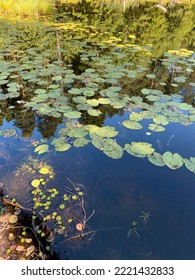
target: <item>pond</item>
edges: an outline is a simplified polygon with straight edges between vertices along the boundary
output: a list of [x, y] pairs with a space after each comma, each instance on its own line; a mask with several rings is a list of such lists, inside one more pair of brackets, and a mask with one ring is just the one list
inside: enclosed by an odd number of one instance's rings
[[[0, 43], [0, 180], [4, 195], [4, 202], [17, 208], [9, 220], [13, 231], [19, 219], [22, 232], [16, 234], [19, 242], [28, 248], [30, 233], [34, 235], [34, 241], [38, 247], [38, 253], [27, 251], [27, 256], [34, 258], [41, 257], [45, 251], [53, 258], [66, 259], [195, 259], [195, 206], [195, 107], [195, 39], [195, 6], [178, 4], [169, 8], [165, 11], [153, 4], [130, 6], [125, 11], [101, 4], [92, 4], [87, 2], [83, 4], [61, 5], [53, 17], [37, 21], [0, 18]], [[18, 218], [21, 212], [28, 213], [29, 223], [26, 227], [24, 220]], [[15, 253], [12, 245], [6, 250], [7, 258]], [[5, 210], [5, 205], [0, 204], [1, 215]]]

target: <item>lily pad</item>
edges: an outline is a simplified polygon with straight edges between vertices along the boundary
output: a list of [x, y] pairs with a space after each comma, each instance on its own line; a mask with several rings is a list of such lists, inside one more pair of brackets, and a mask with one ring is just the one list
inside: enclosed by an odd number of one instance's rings
[[153, 146], [149, 143], [145, 142], [132, 142], [131, 145], [131, 150], [135, 153], [145, 155], [149, 155], [153, 153], [154, 152], [154, 148], [151, 147]]
[[135, 121], [127, 120], [126, 120], [122, 122], [122, 125], [127, 128], [130, 129], [135, 130], [139, 130], [143, 128], [141, 124]]
[[129, 119], [132, 121], [141, 121], [143, 119], [143, 115], [139, 113], [135, 112], [134, 112], [130, 114]]
[[93, 107], [95, 107], [99, 105], [99, 101], [95, 99], [89, 99], [88, 101], [87, 99], [87, 104]]
[[165, 163], [169, 168], [174, 170], [180, 168], [183, 164], [183, 158], [177, 153], [172, 154], [172, 153], [168, 151], [163, 154], [163, 159]]
[[48, 151], [49, 147], [47, 144], [43, 144], [38, 146], [37, 146], [34, 151], [35, 152], [39, 154], [42, 154]]
[[100, 116], [98, 115], [102, 114], [100, 110], [94, 109], [88, 109], [87, 111], [89, 115], [94, 116]]
[[63, 114], [63, 115], [68, 118], [80, 118], [81, 116], [81, 112], [75, 111], [70, 111]]
[[84, 127], [74, 127], [70, 129], [67, 134], [69, 137], [80, 138], [82, 138], [88, 134], [88, 131], [85, 130]]
[[156, 152], [155, 151], [152, 155], [148, 155], [148, 160], [153, 164], [157, 166], [164, 166], [165, 164], [165, 162], [163, 160], [162, 155]]
[[37, 179], [35, 179], [31, 181], [31, 185], [36, 188], [40, 185], [40, 181]]
[[49, 173], [49, 169], [45, 167], [44, 167], [40, 169], [39, 172], [41, 174], [48, 174]]
[[156, 124], [149, 124], [148, 128], [153, 131], [157, 132], [161, 132], [166, 130], [165, 129], [163, 126]]
[[69, 150], [71, 147], [72, 146], [68, 143], [67, 143], [65, 138], [61, 137], [60, 138], [56, 138], [50, 143], [55, 146], [55, 150], [61, 152], [63, 152]]
[[86, 145], [91, 141], [85, 138], [79, 138], [77, 139], [73, 142], [73, 145], [76, 147], [82, 147]]
[[97, 148], [102, 151], [108, 156], [114, 159], [118, 159], [122, 157], [123, 153], [123, 149], [121, 147], [115, 140], [108, 138], [103, 138], [96, 136], [92, 138], [92, 144]]
[[195, 174], [195, 157], [190, 157], [190, 159], [183, 159], [185, 167], [191, 172]]
[[104, 127], [102, 127], [96, 130], [95, 133], [97, 136], [104, 137], [110, 137], [108, 138], [112, 137], [115, 137], [118, 133], [115, 129], [114, 127], [106, 126]]
[[167, 125], [169, 122], [166, 118], [166, 117], [162, 115], [159, 115], [155, 117], [154, 116], [153, 121], [157, 124]]
[[132, 145], [130, 144], [125, 144], [124, 150], [125, 150], [131, 155], [139, 158], [143, 158], [147, 155], [136, 153], [132, 150]]
[[18, 220], [18, 219], [17, 215], [11, 215], [9, 218], [9, 223], [13, 224], [17, 222]]

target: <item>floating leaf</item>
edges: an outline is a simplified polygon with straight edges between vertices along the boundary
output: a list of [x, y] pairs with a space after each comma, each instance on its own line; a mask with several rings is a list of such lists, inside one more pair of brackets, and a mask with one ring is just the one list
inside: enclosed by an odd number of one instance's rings
[[86, 145], [90, 142], [88, 139], [84, 138], [80, 138], [76, 139], [73, 143], [73, 145], [76, 147], [82, 147]]
[[185, 83], [186, 79], [186, 77], [182, 76], [178, 76], [180, 77], [175, 77], [174, 80], [175, 82], [180, 83]]
[[123, 153], [123, 149], [121, 147], [117, 142], [112, 139], [108, 138], [110, 139], [107, 139], [105, 144], [104, 147], [103, 152], [108, 156], [114, 159], [118, 159], [122, 157]]
[[130, 114], [129, 119], [132, 121], [141, 121], [143, 119], [143, 115], [140, 113], [134, 112]]
[[155, 151], [152, 155], [148, 155], [148, 160], [153, 164], [157, 166], [164, 166], [165, 164], [165, 162], [163, 160], [162, 155], [156, 152]]
[[99, 105], [100, 104], [106, 104], [104, 105], [109, 104], [111, 103], [111, 102], [109, 98], [98, 98]]
[[146, 77], [152, 79], [156, 78], [156, 75], [154, 74], [147, 74]]
[[36, 188], [40, 185], [40, 181], [37, 179], [35, 179], [31, 181], [31, 185]]
[[92, 116], [99, 116], [101, 113], [101, 111], [96, 109], [91, 109], [87, 110], [88, 114]]
[[195, 157], [190, 157], [189, 161], [188, 159], [183, 159], [185, 167], [190, 171], [190, 172], [195, 173]]
[[83, 93], [85, 96], [90, 97], [94, 95], [96, 93], [92, 90], [85, 90]]
[[168, 151], [163, 154], [163, 159], [165, 163], [169, 168], [174, 170], [180, 168], [183, 164], [183, 158], [177, 153], [172, 154], [172, 153]]
[[35, 152], [39, 154], [40, 154], [44, 153], [48, 151], [49, 147], [47, 144], [44, 144], [37, 146], [34, 151]]
[[132, 146], [131, 144], [125, 144], [124, 150], [126, 150], [130, 155], [140, 158], [146, 157], [144, 156], [147, 156], [142, 154], [136, 153], [133, 151], [132, 152], [132, 148], [131, 150]]
[[9, 218], [9, 223], [13, 224], [17, 222], [18, 220], [18, 216], [16, 215], [11, 215]]
[[94, 136], [92, 140], [92, 144], [97, 148], [102, 151], [108, 156], [114, 159], [118, 159], [122, 157], [123, 153], [123, 150], [120, 145], [116, 144], [118, 143], [112, 139], [108, 138], [103, 138], [96, 136]]
[[87, 99], [87, 104], [93, 107], [95, 107], [99, 105], [99, 101], [95, 99], [89, 99], [88, 101]]
[[141, 124], [135, 121], [127, 120], [126, 120], [122, 122], [122, 125], [127, 128], [130, 129], [134, 130], [138, 130], [143, 128]]
[[145, 142], [132, 142], [131, 145], [131, 150], [135, 153], [145, 155], [149, 155], [153, 153], [154, 152], [154, 148], [151, 147], [153, 146], [149, 143]]
[[41, 174], [48, 174], [49, 172], [48, 168], [44, 167], [40, 169], [39, 172]]
[[64, 116], [68, 118], [80, 118], [81, 117], [81, 113], [77, 111], [71, 111], [64, 113]]
[[157, 124], [167, 125], [169, 122], [166, 118], [166, 117], [162, 115], [157, 115], [159, 116], [155, 116], [153, 119], [153, 121]]
[[61, 152], [69, 150], [71, 146], [69, 143], [67, 143], [65, 138], [56, 138], [50, 143], [55, 146], [55, 150]]
[[69, 90], [68, 91], [68, 92], [74, 95], [78, 95], [81, 94], [82, 91], [78, 88], [73, 88]]
[[157, 132], [161, 132], [166, 130], [165, 129], [163, 126], [156, 124], [149, 124], [148, 128], [153, 131]]
[[74, 127], [70, 129], [67, 134], [69, 137], [80, 138], [82, 138], [88, 134], [88, 130], [87, 132], [84, 127]]
[[115, 129], [114, 127], [106, 126], [104, 127], [102, 127], [96, 130], [95, 133], [97, 136], [104, 137], [115, 137], [118, 133]]

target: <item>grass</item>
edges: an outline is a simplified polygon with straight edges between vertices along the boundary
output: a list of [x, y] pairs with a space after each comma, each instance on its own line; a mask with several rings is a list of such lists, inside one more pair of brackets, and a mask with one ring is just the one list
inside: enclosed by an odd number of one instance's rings
[[[56, 0], [4, 0], [0, 0], [0, 14], [15, 16], [26, 17], [37, 17], [45, 15], [51, 14], [54, 12], [54, 8]], [[120, 5], [125, 7], [128, 5], [142, 3], [146, 2], [147, 1], [143, 0], [102, 0], [102, 2], [106, 2], [109, 4], [120, 4]], [[147, 3], [148, 2], [155, 3], [153, 2], [160, 3], [161, 5], [165, 5], [168, 3], [172, 3], [175, 1], [173, 0], [148, 0]], [[74, 4], [82, 1], [78, 0], [58, 0], [58, 2], [65, 3]], [[195, 3], [195, 0], [177, 0], [174, 2], [179, 3]]]
[[53, 12], [54, 7], [52, 2], [54, 1], [50, 0], [5, 0], [1, 0], [0, 3], [0, 13], [11, 15], [26, 17], [28, 16], [33, 17], [38, 17], [43, 15], [50, 14]]

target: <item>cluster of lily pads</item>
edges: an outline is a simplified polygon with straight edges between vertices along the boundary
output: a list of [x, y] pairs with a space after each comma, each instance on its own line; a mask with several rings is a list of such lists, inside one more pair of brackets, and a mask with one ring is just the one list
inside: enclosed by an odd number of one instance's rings
[[[41, 48], [29, 48], [25, 51], [10, 52], [6, 49], [1, 51], [0, 80], [0, 101], [13, 100], [10, 110], [14, 108], [14, 103], [20, 103], [23, 111], [33, 111], [36, 116], [48, 116], [59, 119], [64, 124], [64, 128], [60, 129], [57, 136], [50, 142], [57, 152], [66, 151], [73, 147], [82, 147], [90, 143], [105, 154], [114, 159], [118, 159], [122, 157], [124, 150], [133, 156], [143, 157], [147, 156], [151, 162], [157, 165], [166, 165], [173, 169], [180, 167], [183, 163], [190, 171], [194, 172], [193, 158], [188, 162], [180, 159], [179, 163], [175, 164], [175, 156], [168, 154], [174, 164], [168, 164], [167, 155], [161, 155], [155, 152], [150, 143], [138, 142], [126, 143], [123, 148], [119, 144], [120, 134], [115, 127], [101, 125], [108, 114], [126, 114], [128, 118], [120, 123], [127, 130], [142, 130], [144, 120], [149, 121], [147, 136], [164, 131], [169, 123], [177, 123], [185, 125], [193, 124], [195, 120], [195, 111], [192, 98], [191, 104], [185, 103], [184, 97], [178, 89], [187, 82], [193, 96], [195, 83], [189, 80], [195, 65], [194, 52], [185, 49], [168, 51], [160, 61], [166, 70], [166, 79], [161, 79], [156, 70], [150, 71], [150, 66], [152, 53], [150, 46], [139, 46], [115, 37], [111, 37], [91, 45], [86, 45], [86, 41], [70, 40], [66, 38], [67, 46], [57, 40], [57, 49], [45, 50]], [[67, 54], [73, 48], [75, 56], [79, 57], [80, 64], [76, 70], [72, 64], [68, 64]], [[73, 31], [76, 25], [66, 24], [56, 24], [56, 31], [65, 36], [65, 31]], [[48, 151], [50, 147], [47, 142], [35, 148], [35, 152], [41, 154]], [[168, 87], [172, 88], [175, 93], [168, 93]], [[130, 41], [133, 35], [128, 35]], [[61, 43], [65, 48], [59, 48]], [[129, 90], [129, 85], [134, 88]], [[78, 25], [79, 30], [83, 27]]]

